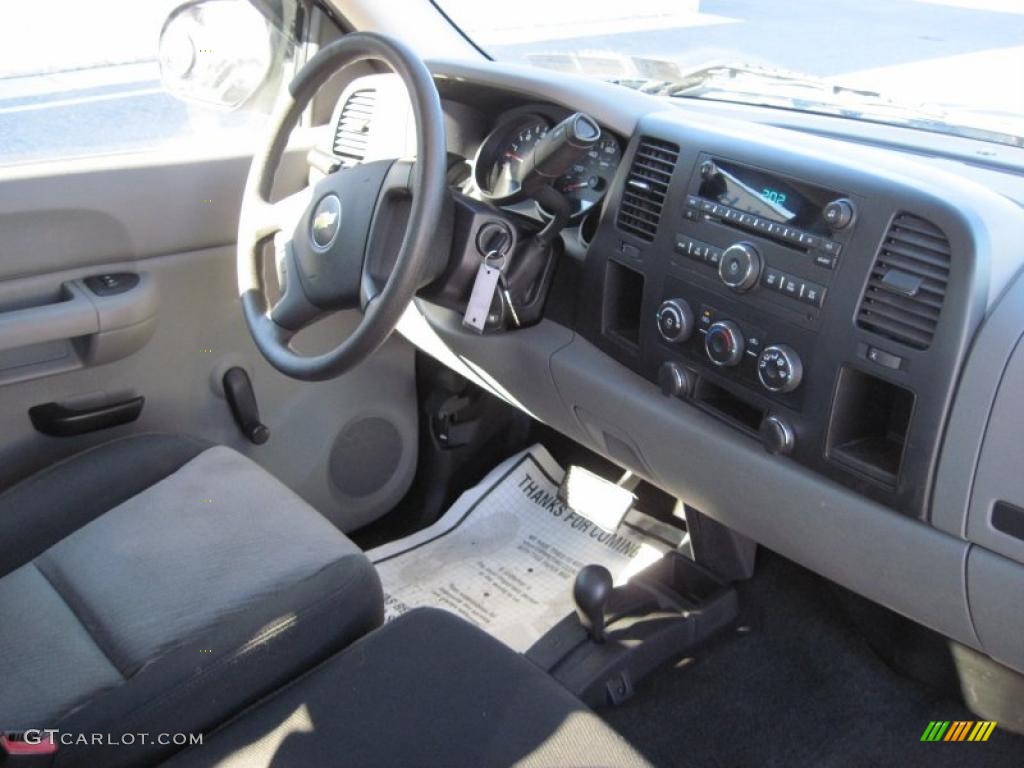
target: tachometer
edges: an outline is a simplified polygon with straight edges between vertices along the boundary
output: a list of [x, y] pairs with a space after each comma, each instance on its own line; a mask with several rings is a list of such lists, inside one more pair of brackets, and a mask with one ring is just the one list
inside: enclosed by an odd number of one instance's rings
[[549, 130], [551, 122], [539, 115], [526, 115], [488, 137], [480, 149], [476, 165], [476, 182], [482, 193], [498, 205], [516, 200], [519, 194], [524, 160], [533, 148]]
[[573, 215], [584, 213], [602, 198], [616, 171], [621, 159], [621, 149], [616, 139], [605, 135], [587, 155], [556, 181], [555, 187], [569, 198], [573, 205]]

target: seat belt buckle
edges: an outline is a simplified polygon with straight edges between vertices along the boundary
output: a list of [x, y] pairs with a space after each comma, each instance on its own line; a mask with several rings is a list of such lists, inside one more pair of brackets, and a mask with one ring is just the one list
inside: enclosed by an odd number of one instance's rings
[[24, 732], [12, 732], [0, 734], [0, 765], [4, 768], [47, 768], [53, 765], [55, 760], [58, 746], [55, 738], [55, 733], [51, 731], [35, 730]]

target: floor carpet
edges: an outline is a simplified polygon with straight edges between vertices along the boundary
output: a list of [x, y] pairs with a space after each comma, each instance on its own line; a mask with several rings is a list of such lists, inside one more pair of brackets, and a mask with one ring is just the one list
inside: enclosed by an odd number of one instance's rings
[[836, 588], [821, 578], [769, 552], [760, 553], [756, 578], [739, 586], [743, 631], [733, 630], [686, 658], [658, 670], [638, 686], [635, 697], [620, 707], [601, 710], [602, 716], [658, 766], [684, 766], [692, 768], [895, 766], [976, 766], [1024, 766], [1024, 738], [996, 728], [987, 743], [924, 743], [919, 740], [931, 720], [978, 720], [956, 698], [921, 684], [886, 665], [854, 627], [837, 599]]

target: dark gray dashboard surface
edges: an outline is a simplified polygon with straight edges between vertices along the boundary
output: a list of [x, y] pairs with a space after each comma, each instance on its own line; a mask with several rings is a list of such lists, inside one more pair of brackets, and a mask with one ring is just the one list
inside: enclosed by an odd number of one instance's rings
[[[991, 189], [1017, 189], [1020, 178], [976, 164], [958, 174], [959, 162], [946, 156], [932, 163], [926, 157], [712, 115], [705, 104], [694, 111], [608, 84], [520, 67], [479, 63], [434, 61], [430, 64], [436, 74], [590, 113], [603, 124], [628, 137], [640, 123], [684, 140], [693, 133], [710, 132], [751, 154], [780, 152], [811, 169], [816, 163], [916, 191], [958, 220], [973, 240], [980, 311], [971, 317], [961, 353], [979, 324], [984, 324], [966, 368], [952, 374], [961, 381], [944, 443], [930, 522], [910, 519], [783, 458], [768, 456], [754, 441], [683, 402], [666, 401], [654, 386], [563, 326], [547, 322], [527, 333], [506, 334], [504, 338], [468, 338], [452, 317], [425, 308], [424, 314], [437, 337], [459, 356], [477, 382], [561, 430], [622, 463], [630, 463], [651, 480], [723, 522], [824, 575], [960, 641], [986, 651], [1019, 670], [1024, 670], [1024, 648], [1011, 623], [993, 617], [1014, 604], [1024, 583], [1024, 567], [969, 542], [968, 503], [985, 432], [976, 419], [987, 416], [996, 396], [998, 378], [1024, 329], [1021, 307], [1024, 283], [1007, 292], [1024, 259], [1019, 236], [1024, 227], [1024, 211]], [[1005, 448], [1024, 459], [1019, 443]], [[968, 562], [974, 563], [975, 585], [969, 581]], [[983, 578], [984, 598], [976, 591]]]

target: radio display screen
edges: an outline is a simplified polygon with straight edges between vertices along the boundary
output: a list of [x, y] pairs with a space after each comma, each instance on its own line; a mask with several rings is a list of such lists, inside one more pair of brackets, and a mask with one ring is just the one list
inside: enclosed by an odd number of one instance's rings
[[827, 235], [829, 231], [822, 217], [822, 210], [825, 204], [836, 197], [837, 193], [800, 182], [781, 178], [763, 171], [725, 161], [714, 160], [716, 171], [710, 178], [702, 180], [699, 192], [700, 196], [741, 211], [808, 231]]

